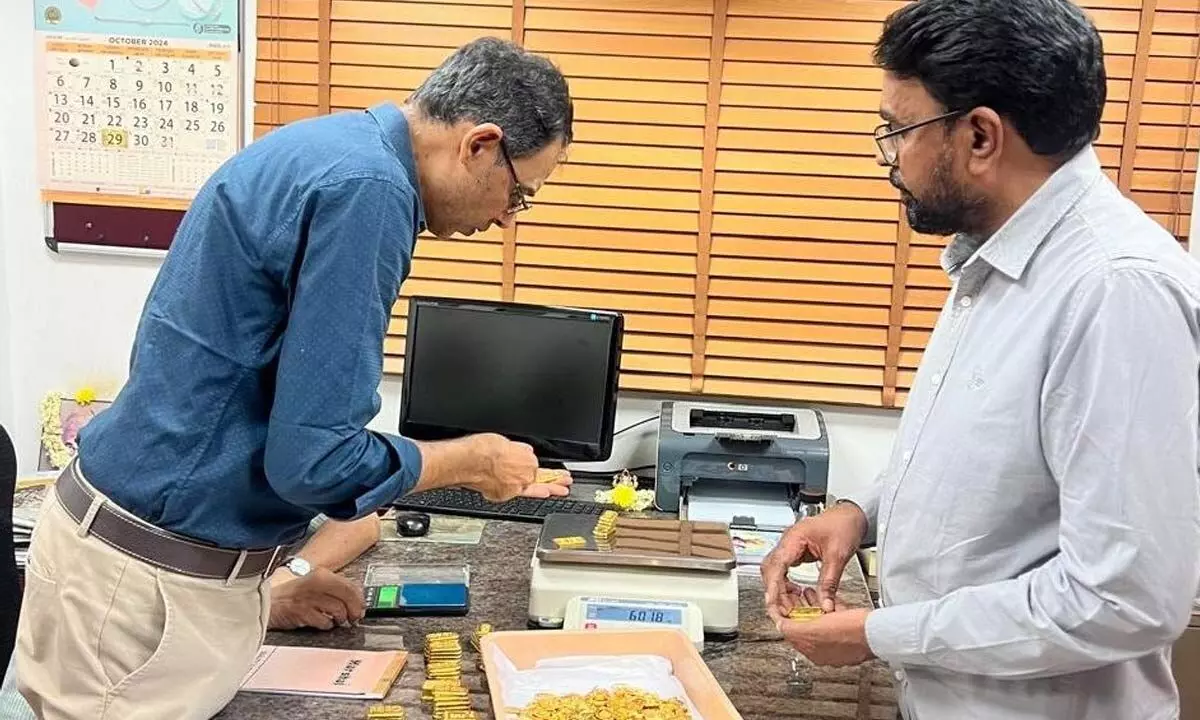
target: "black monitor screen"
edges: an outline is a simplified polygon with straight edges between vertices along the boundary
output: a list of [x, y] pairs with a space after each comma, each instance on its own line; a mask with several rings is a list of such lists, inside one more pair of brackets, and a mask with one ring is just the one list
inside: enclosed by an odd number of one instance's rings
[[532, 444], [540, 459], [553, 461], [590, 461], [606, 459], [611, 451], [623, 317], [616, 313], [528, 305], [414, 297], [410, 302], [400, 423], [400, 434], [419, 440], [441, 439], [477, 432], [493, 432]]

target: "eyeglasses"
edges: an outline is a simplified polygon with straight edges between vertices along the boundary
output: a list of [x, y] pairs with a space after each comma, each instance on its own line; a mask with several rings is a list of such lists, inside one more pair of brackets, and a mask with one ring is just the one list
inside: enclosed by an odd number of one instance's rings
[[519, 212], [530, 210], [531, 205], [526, 196], [526, 193], [517, 176], [515, 168], [503, 137], [500, 137], [499, 144], [502, 155], [507, 165], [512, 180], [513, 186], [510, 192], [509, 205], [506, 214], [513, 215]]
[[956, 110], [938, 115], [934, 117], [893, 130], [890, 123], [883, 123], [874, 129], [874, 137], [882, 156], [884, 165], [894, 166], [897, 159], [901, 137], [914, 129], [963, 114], [966, 111]]

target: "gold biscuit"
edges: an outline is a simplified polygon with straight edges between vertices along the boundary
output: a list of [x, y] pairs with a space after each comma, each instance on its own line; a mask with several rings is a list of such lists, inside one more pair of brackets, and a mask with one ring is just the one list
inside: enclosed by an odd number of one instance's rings
[[789, 620], [798, 621], [807, 621], [817, 619], [823, 615], [823, 611], [819, 607], [797, 606], [791, 609], [787, 616]]
[[558, 481], [561, 478], [565, 477], [566, 473], [561, 470], [548, 469], [544, 468], [539, 468], [536, 473], [535, 480], [536, 483], [550, 483]]
[[492, 626], [488, 623], [481, 623], [472, 634], [470, 642], [471, 646], [476, 652], [480, 652], [480, 643], [483, 636], [490, 634], [493, 630]]

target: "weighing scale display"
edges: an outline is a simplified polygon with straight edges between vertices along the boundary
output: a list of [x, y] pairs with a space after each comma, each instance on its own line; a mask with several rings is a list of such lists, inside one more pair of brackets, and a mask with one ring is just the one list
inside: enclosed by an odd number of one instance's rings
[[643, 606], [604, 604], [588, 604], [586, 614], [586, 620], [598, 621], [630, 622], [673, 625], [682, 625], [682, 610], [652, 606]]
[[366, 588], [367, 601], [368, 606], [380, 608], [396, 608], [399, 592], [399, 586], [394, 586], [370, 587]]
[[400, 565], [384, 563], [369, 565], [364, 585], [364, 603], [367, 616], [412, 615], [463, 615], [469, 611], [469, 567], [462, 565]]
[[569, 602], [564, 623], [567, 628], [590, 629], [643, 627], [648, 626], [681, 629], [702, 642], [703, 636], [700, 613], [687, 603], [672, 601], [656, 601], [644, 599], [603, 597], [576, 597]]
[[403, 585], [369, 586], [364, 587], [364, 601], [369, 609], [383, 610], [409, 607], [443, 609], [455, 609], [464, 608], [468, 601], [468, 589], [462, 585], [440, 584], [407, 584]]

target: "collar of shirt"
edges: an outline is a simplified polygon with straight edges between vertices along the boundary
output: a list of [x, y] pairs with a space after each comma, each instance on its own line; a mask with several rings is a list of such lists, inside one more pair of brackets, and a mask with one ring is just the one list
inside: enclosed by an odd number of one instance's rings
[[959, 234], [948, 244], [941, 256], [941, 266], [952, 278], [974, 263], [981, 261], [1013, 280], [1020, 280], [1034, 254], [1061, 220], [1076, 204], [1084, 194], [1102, 175], [1102, 168], [1094, 149], [1089, 145], [1061, 167], [1024, 203], [992, 237], [982, 244], [975, 238]]
[[383, 131], [385, 142], [401, 163], [417, 196], [417, 232], [422, 232], [426, 229], [424, 209], [416, 163], [412, 147], [407, 118], [397, 106], [391, 103], [382, 103], [368, 109], [367, 112], [375, 118]]

